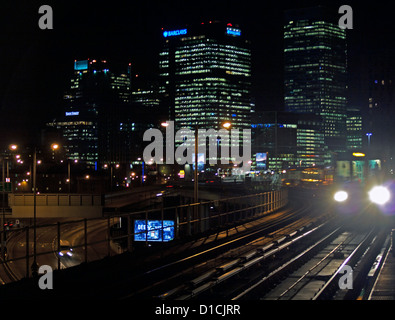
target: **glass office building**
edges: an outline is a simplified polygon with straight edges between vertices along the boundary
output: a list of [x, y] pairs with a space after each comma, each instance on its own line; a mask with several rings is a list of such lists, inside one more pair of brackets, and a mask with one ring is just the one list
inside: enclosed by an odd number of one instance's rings
[[74, 60], [74, 69], [70, 80], [70, 84], [64, 96], [65, 106], [63, 116], [48, 125], [59, 129], [63, 135], [63, 142], [69, 159], [80, 161], [96, 168], [104, 163], [119, 162], [125, 158], [128, 151], [120, 138], [124, 132], [120, 129], [120, 122], [127, 120], [124, 116], [130, 107], [130, 65], [122, 68], [122, 72], [115, 71], [106, 60], [87, 59], [87, 60]]
[[286, 110], [291, 112], [304, 113], [313, 113], [322, 116], [325, 142], [331, 152], [345, 152], [346, 144], [346, 120], [347, 100], [346, 96], [347, 84], [347, 66], [346, 35], [345, 30], [339, 29], [337, 12], [329, 14], [325, 8], [321, 7], [301, 9], [287, 11], [285, 15], [284, 36], [284, 63], [285, 71], [284, 76], [285, 92], [284, 97]]
[[362, 117], [361, 112], [357, 109], [349, 109], [347, 112], [347, 122], [346, 120], [347, 128], [347, 150], [356, 150], [358, 151], [362, 149], [363, 142], [362, 139]]
[[160, 91], [163, 101], [167, 105], [170, 120], [175, 120], [176, 128], [186, 127], [191, 128], [195, 127], [219, 129], [224, 122], [231, 122], [233, 128], [246, 129], [250, 128], [250, 114], [252, 106], [251, 91], [251, 54], [249, 42], [239, 27], [234, 25], [214, 21], [210, 21], [182, 29], [174, 30], [162, 30], [163, 48], [160, 53], [159, 65], [161, 82]]
[[322, 119], [319, 115], [304, 113], [306, 114], [283, 112], [257, 112], [251, 125], [253, 142], [252, 147], [252, 153], [255, 155], [263, 153], [267, 155], [267, 169], [277, 171], [290, 168], [320, 166], [324, 166], [324, 157], [326, 149], [324, 142], [324, 136], [322, 128]]

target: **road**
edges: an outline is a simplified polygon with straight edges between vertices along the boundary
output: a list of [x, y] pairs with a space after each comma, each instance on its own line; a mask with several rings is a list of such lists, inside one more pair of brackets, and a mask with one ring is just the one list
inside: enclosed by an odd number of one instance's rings
[[[109, 226], [118, 222], [105, 218], [100, 219], [87, 220], [87, 226], [84, 225], [84, 220], [74, 221], [69, 221], [63, 220], [60, 222], [54, 219], [38, 219], [36, 237], [36, 259], [38, 266], [47, 265], [51, 266], [53, 270], [76, 266], [86, 261], [90, 261], [99, 260], [109, 255], [115, 255], [121, 251], [117, 243], [110, 241], [108, 235]], [[7, 245], [7, 262], [0, 267], [0, 283], [9, 283], [26, 277], [31, 275], [31, 266], [33, 262], [34, 242], [33, 230], [30, 220], [25, 225], [30, 225], [29, 229], [23, 228], [8, 232]], [[60, 257], [58, 254], [58, 246], [59, 240], [67, 241], [73, 249], [73, 255], [70, 257], [66, 256]], [[138, 194], [133, 194], [130, 199], [130, 195], [123, 195], [117, 199], [115, 206], [123, 206], [126, 199], [131, 200], [147, 200], [141, 197], [142, 193], [138, 192]], [[85, 250], [85, 242], [89, 244]], [[205, 191], [209, 195], [211, 191]], [[178, 189], [173, 192], [179, 193]], [[169, 189], [165, 191], [172, 193]], [[150, 189], [148, 194], [153, 192]]]
[[[87, 222], [87, 241], [92, 244], [88, 246], [87, 257], [85, 250], [85, 227], [83, 221], [72, 223], [60, 223], [60, 240], [69, 242], [73, 250], [73, 255], [61, 257], [58, 254], [58, 225], [47, 219], [37, 222], [36, 242], [37, 262], [39, 266], [43, 265], [47, 265], [51, 266], [53, 270], [60, 268], [68, 268], [80, 264], [86, 260], [91, 261], [102, 259], [110, 253], [112, 255], [118, 252], [117, 244], [108, 241], [107, 233], [108, 219], [103, 219], [91, 220]], [[10, 233], [7, 243], [7, 269], [1, 268], [0, 273], [1, 282], [6, 283], [24, 278], [29, 270], [33, 261], [34, 243], [34, 237], [33, 228], [30, 228], [28, 240], [26, 230], [24, 229]], [[28, 250], [30, 256], [28, 262], [25, 258]]]
[[[86, 261], [93, 261], [121, 252], [118, 244], [108, 240], [108, 220], [104, 218], [103, 219], [91, 220], [87, 220], [87, 234], [88, 252], [85, 251], [85, 226], [83, 220], [73, 223], [66, 219], [38, 219], [37, 224], [36, 241], [37, 265], [50, 265], [53, 270], [60, 268], [67, 268], [78, 265]], [[28, 236], [26, 229], [12, 230], [7, 234], [7, 263], [0, 266], [0, 284], [9, 283], [23, 278], [31, 274], [31, 266], [33, 262], [34, 244], [34, 240], [33, 227], [30, 227]], [[137, 188], [132, 191], [116, 193], [106, 196], [106, 208], [109, 209], [121, 208], [127, 206], [140, 204], [141, 205], [148, 200], [156, 197], [157, 192], [165, 188], [162, 186], [150, 186], [152, 187]], [[60, 231], [60, 240], [69, 242], [73, 250], [73, 255], [61, 257], [58, 254], [58, 222], [61, 222]], [[117, 221], [110, 220], [112, 225]], [[30, 259], [25, 259], [28, 254]]]

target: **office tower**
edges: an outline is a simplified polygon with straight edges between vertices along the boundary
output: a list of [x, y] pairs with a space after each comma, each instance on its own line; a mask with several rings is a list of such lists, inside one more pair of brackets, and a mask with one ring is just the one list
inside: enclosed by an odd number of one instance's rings
[[346, 122], [347, 130], [347, 150], [356, 151], [361, 151], [362, 149], [362, 117], [361, 112], [357, 109], [349, 109], [347, 112], [347, 118]]
[[284, 38], [284, 77], [285, 91], [284, 95], [285, 109], [290, 112], [305, 113], [313, 113], [322, 116], [325, 142], [331, 152], [344, 152], [346, 145], [346, 113], [347, 103], [346, 94], [347, 86], [346, 82], [347, 72], [346, 39], [345, 30], [340, 29], [338, 25], [338, 15], [336, 11], [331, 12], [326, 8], [318, 6], [311, 8], [290, 10], [285, 13]]
[[162, 29], [163, 48], [160, 53], [159, 72], [161, 81], [160, 92], [162, 99], [169, 111], [169, 119], [175, 120], [176, 128], [186, 127], [190, 129], [194, 127], [220, 129], [222, 122], [231, 122], [233, 128], [250, 128], [251, 96], [251, 56], [250, 45], [243, 32], [238, 26], [214, 21], [210, 21], [180, 29]]
[[313, 114], [304, 114], [284, 112], [257, 112], [254, 118], [252, 126], [252, 135], [253, 139], [252, 148], [252, 154], [255, 155], [263, 153], [267, 155], [267, 169], [277, 171], [294, 167], [303, 167], [320, 166], [324, 165], [324, 156], [326, 148], [324, 144], [324, 136], [322, 128], [322, 120], [320, 116]]
[[130, 111], [130, 66], [125, 66], [123, 72], [115, 71], [117, 67], [111, 68], [106, 60], [86, 59], [88, 60], [75, 60], [73, 73], [70, 79], [70, 86], [64, 95], [65, 109], [63, 116], [48, 125], [60, 129], [63, 134], [63, 143], [67, 151], [68, 159], [80, 161], [96, 169], [105, 163], [111, 163], [127, 161], [129, 151], [125, 145], [128, 141], [125, 137], [125, 131], [122, 123], [128, 121], [127, 115]]
[[133, 76], [133, 80], [131, 84], [131, 101], [133, 105], [133, 108], [137, 108], [141, 110], [145, 110], [146, 114], [151, 114], [155, 113], [157, 116], [155, 120], [158, 122], [163, 121], [168, 119], [168, 112], [164, 112], [161, 108], [159, 90], [159, 86], [157, 78], [147, 77], [143, 75], [137, 74]]

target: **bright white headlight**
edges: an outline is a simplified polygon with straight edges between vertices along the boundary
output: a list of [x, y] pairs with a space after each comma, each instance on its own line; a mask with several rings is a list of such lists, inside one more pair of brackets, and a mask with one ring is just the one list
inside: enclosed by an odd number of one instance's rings
[[386, 203], [390, 200], [391, 194], [390, 196], [390, 191], [385, 187], [381, 186], [377, 186], [373, 188], [372, 188], [370, 192], [369, 193], [369, 197], [372, 202], [377, 204], [382, 205]]
[[334, 200], [338, 202], [343, 202], [347, 200], [348, 198], [348, 194], [347, 192], [342, 190], [343, 191], [337, 191], [334, 195]]

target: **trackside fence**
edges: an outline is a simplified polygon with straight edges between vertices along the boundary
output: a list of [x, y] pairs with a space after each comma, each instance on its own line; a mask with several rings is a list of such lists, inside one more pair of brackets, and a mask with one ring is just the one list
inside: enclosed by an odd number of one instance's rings
[[288, 202], [288, 189], [229, 198], [170, 207], [163, 207], [135, 212], [118, 214], [107, 214], [103, 217], [36, 225], [36, 241], [34, 241], [34, 228], [31, 220], [28, 225], [1, 231], [2, 246], [1, 253], [1, 263], [10, 279], [15, 280], [31, 276], [31, 267], [34, 260], [40, 265], [50, 265], [54, 270], [70, 267], [85, 262], [89, 262], [132, 250], [136, 247], [146, 246], [176, 240], [182, 240], [242, 223], [275, 211], [285, 206]]

